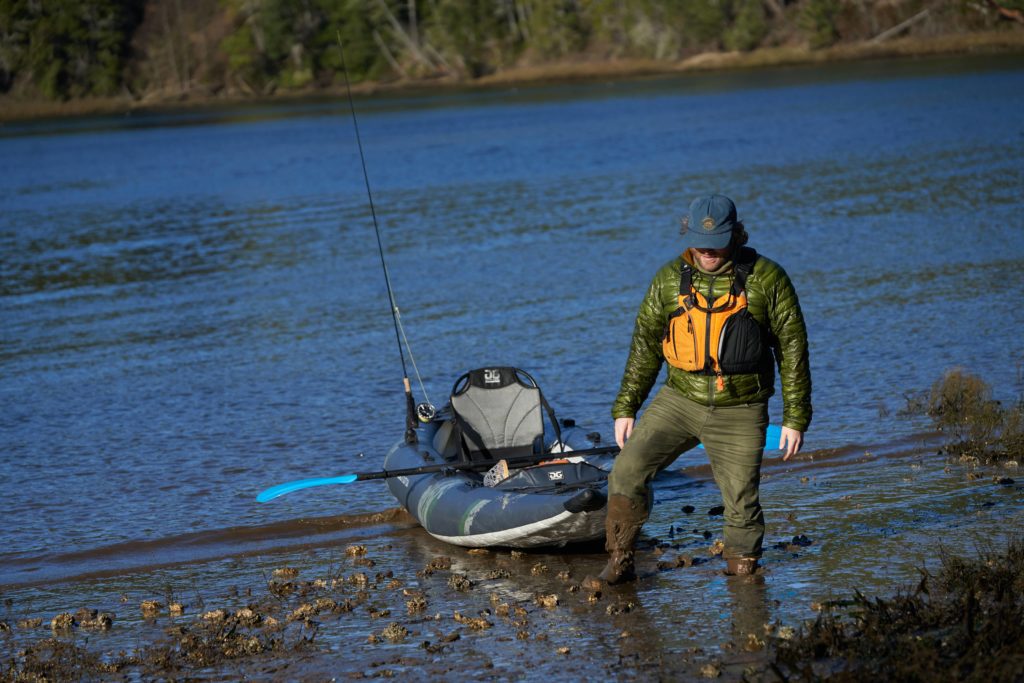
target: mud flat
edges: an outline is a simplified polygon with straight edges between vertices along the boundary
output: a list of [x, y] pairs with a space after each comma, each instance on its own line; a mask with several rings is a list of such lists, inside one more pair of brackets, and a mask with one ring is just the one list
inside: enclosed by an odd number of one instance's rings
[[720, 549], [721, 510], [704, 465], [667, 473], [660, 480], [658, 501], [639, 552], [640, 580], [632, 586], [590, 591], [585, 580], [604, 564], [601, 548], [589, 547], [552, 552], [464, 549], [441, 544], [396, 514], [373, 515], [351, 529], [348, 540], [268, 548], [200, 562], [0, 589], [0, 679], [5, 680], [72, 680], [115, 677], [301, 679], [469, 676], [474, 679], [535, 677], [578, 681], [594, 677], [747, 680], [858, 680], [894, 671], [924, 680], [1020, 678], [1024, 545], [1012, 535], [1024, 518], [1024, 490], [1016, 469], [1003, 463], [963, 462], [939, 453], [924, 434], [918, 444], [811, 452], [793, 464], [772, 460], [765, 469], [764, 492], [771, 521], [763, 568], [754, 577], [724, 577]]

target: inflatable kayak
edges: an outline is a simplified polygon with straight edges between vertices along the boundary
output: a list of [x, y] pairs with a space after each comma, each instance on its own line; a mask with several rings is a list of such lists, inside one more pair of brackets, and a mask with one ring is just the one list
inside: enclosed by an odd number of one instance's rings
[[602, 443], [599, 434], [586, 432], [571, 420], [557, 420], [530, 376], [518, 369], [499, 367], [471, 371], [457, 380], [450, 403], [430, 420], [418, 426], [415, 440], [405, 439], [393, 446], [385, 458], [384, 469], [390, 471], [449, 464], [451, 468], [387, 478], [390, 493], [431, 535], [447, 543], [468, 547], [503, 546], [517, 548], [556, 546], [603, 539], [608, 475], [616, 451]]

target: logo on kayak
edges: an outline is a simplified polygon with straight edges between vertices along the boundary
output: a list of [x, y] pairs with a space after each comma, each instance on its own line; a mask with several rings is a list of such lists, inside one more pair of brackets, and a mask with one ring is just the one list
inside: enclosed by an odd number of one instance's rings
[[549, 480], [555, 481], [556, 480], [560, 480], [564, 479], [564, 473], [561, 471], [553, 471], [548, 473]]
[[485, 384], [500, 384], [501, 381], [500, 372], [498, 369], [484, 369], [484, 380]]

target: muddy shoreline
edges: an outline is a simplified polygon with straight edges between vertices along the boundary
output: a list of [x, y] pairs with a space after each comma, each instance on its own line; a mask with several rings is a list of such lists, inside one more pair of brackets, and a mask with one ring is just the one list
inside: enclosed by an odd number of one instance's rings
[[[569, 61], [536, 66], [511, 68], [471, 81], [443, 78], [364, 83], [353, 86], [353, 92], [360, 96], [391, 95], [418, 95], [535, 85], [629, 79], [720, 71], [751, 70], [876, 60], [993, 55], [1024, 55], [1024, 31], [1006, 30], [922, 38], [905, 38], [879, 42], [846, 43], [814, 51], [801, 45], [758, 49], [750, 52], [709, 52], [674, 61], [629, 59], [598, 61]], [[269, 97], [236, 94], [186, 97], [156, 93], [137, 98], [125, 97], [83, 99], [64, 102], [46, 101], [25, 101], [10, 97], [0, 97], [0, 125], [22, 121], [104, 115], [125, 115], [183, 110], [196, 110], [290, 102], [332, 100], [344, 96], [344, 89], [336, 87], [280, 91]]]
[[[853, 561], [821, 523], [776, 504], [763, 567], [755, 577], [725, 577], [717, 551], [721, 520], [704, 466], [697, 465], [660, 483], [664, 502], [657, 507], [638, 553], [641, 576], [636, 584], [604, 590], [588, 590], [585, 578], [599, 569], [605, 556], [597, 546], [543, 552], [467, 549], [440, 544], [393, 510], [346, 520], [352, 536], [332, 544], [226, 557], [175, 569], [139, 569], [98, 578], [69, 577], [69, 581], [0, 589], [0, 680], [108, 678], [138, 675], [147, 678], [354, 679], [411, 676], [444, 677], [456, 671], [479, 679], [542, 676], [557, 680], [582, 680], [599, 673], [616, 678], [698, 680], [855, 680], [861, 671], [884, 671], [888, 664], [870, 653], [885, 651], [922, 666], [931, 658], [907, 659], [904, 648], [919, 641], [892, 626], [915, 623], [895, 613], [955, 615], [965, 593], [979, 597], [972, 633], [1017, 634], [997, 626], [1021, 607], [1021, 587], [985, 580], [984, 570], [1019, 579], [1024, 555], [1014, 537], [991, 537], [985, 553], [944, 552], [940, 565], [918, 566], [917, 575], [932, 577], [916, 585], [901, 578], [889, 590], [866, 593], [806, 584], [806, 567], [835, 553], [839, 562]], [[800, 489], [803, 496], [827, 497], [833, 487], [856, 510], [879, 494], [833, 484], [831, 478], [880, 466], [909, 480], [928, 475], [970, 492], [972, 504], [951, 516], [954, 527], [991, 514], [1012, 521], [1024, 492], [1016, 466], [937, 455], [935, 436], [919, 435], [910, 443], [805, 453], [791, 465], [772, 458], [765, 469], [765, 490]], [[883, 532], [864, 549], [876, 571], [893, 560]], [[926, 624], [936, 647], [945, 647], [963, 619], [946, 625]], [[718, 619], [686, 614], [695, 594], [719, 606]], [[960, 672], [984, 650], [961, 638]], [[688, 494], [674, 500], [670, 490], [681, 487]], [[978, 591], [1001, 585], [998, 595]]]

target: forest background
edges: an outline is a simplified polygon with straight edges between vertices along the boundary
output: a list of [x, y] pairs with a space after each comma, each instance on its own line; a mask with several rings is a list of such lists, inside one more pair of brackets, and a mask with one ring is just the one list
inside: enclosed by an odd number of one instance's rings
[[46, 113], [77, 113], [106, 107], [310, 94], [344, 85], [340, 36], [351, 79], [365, 90], [385, 87], [455, 85], [625, 74], [909, 54], [1002, 51], [1024, 52], [1024, 0], [571, 0], [44, 0], [0, 0], [0, 120]]

